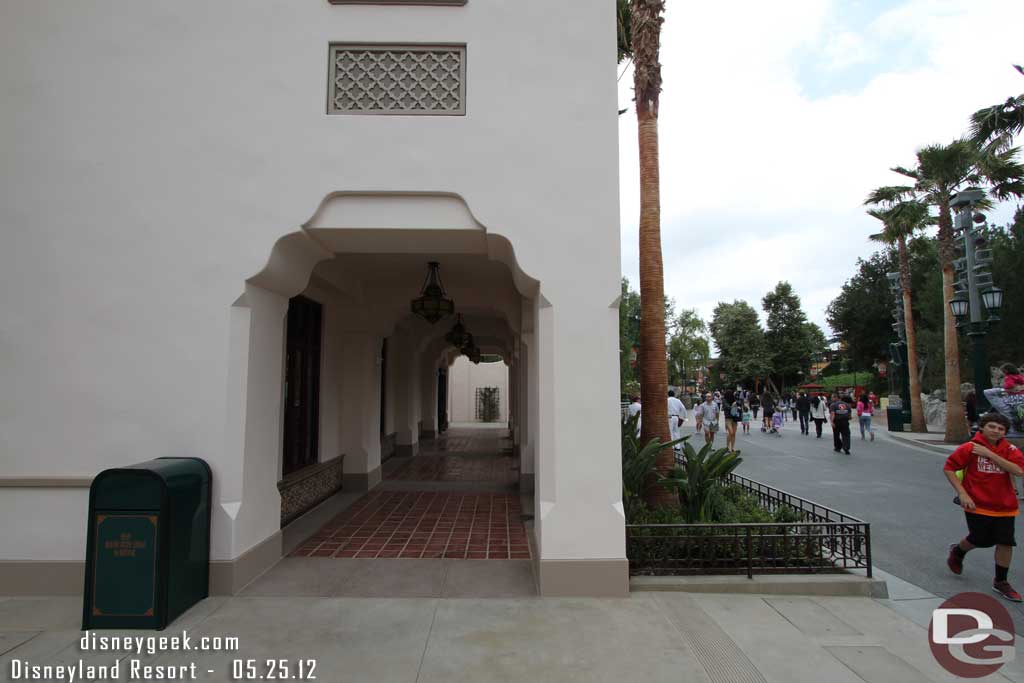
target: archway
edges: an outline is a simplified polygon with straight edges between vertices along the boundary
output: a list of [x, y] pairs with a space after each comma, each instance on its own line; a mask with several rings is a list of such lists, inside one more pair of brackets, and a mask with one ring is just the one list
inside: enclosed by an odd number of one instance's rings
[[[431, 325], [409, 313], [409, 300], [418, 294], [427, 261], [440, 261], [447, 291], [475, 330], [482, 348], [509, 358], [509, 393], [515, 396], [509, 410], [510, 438], [522, 460], [522, 477], [533, 484], [528, 382], [537, 367], [524, 367], [538, 310], [544, 305], [539, 282], [521, 271], [509, 240], [485, 230], [473, 217], [462, 200], [452, 195], [339, 193], [328, 196], [304, 227], [277, 240], [265, 267], [245, 283], [245, 291], [232, 307], [227, 444], [231, 469], [222, 480], [217, 513], [230, 530], [226, 555], [236, 557], [255, 547], [262, 561], [292, 549], [295, 542], [286, 532], [336, 492], [372, 490], [382, 482], [382, 454], [391, 448], [399, 457], [417, 454], [421, 436], [438, 433], [435, 373], [452, 362], [451, 350], [443, 338], [450, 324]], [[282, 451], [286, 388], [287, 312], [299, 296], [323, 307], [323, 324], [319, 368], [320, 389], [316, 460], [287, 474]], [[250, 572], [241, 570], [239, 582]]]

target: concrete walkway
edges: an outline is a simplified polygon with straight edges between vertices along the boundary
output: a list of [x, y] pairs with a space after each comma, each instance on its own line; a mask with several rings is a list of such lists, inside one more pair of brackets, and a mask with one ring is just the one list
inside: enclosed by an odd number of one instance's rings
[[[196, 665], [196, 680], [231, 681], [232, 660], [254, 659], [258, 672], [266, 674], [266, 659], [287, 659], [294, 675], [297, 660], [315, 660], [317, 681], [370, 681], [377, 683], [516, 681], [588, 682], [679, 681], [808, 683], [954, 681], [931, 657], [926, 629], [880, 600], [866, 598], [643, 593], [624, 599], [276, 597], [241, 596], [205, 599], [158, 636], [189, 635], [195, 648], [201, 636], [233, 636], [239, 639], [238, 651], [166, 651], [153, 654], [82, 652], [79, 647], [80, 600], [75, 598], [0, 598], [0, 680], [10, 680], [13, 659], [35, 665], [120, 663], [120, 680], [127, 680], [134, 659], [138, 665]], [[1024, 680], [1016, 661], [988, 680]], [[151, 635], [155, 632], [105, 632], [101, 635]]]

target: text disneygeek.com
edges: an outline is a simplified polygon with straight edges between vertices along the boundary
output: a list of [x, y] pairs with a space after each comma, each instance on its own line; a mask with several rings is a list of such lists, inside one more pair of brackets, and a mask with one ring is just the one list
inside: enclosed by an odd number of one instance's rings
[[84, 656], [76, 661], [57, 664], [16, 658], [11, 660], [8, 672], [11, 680], [56, 681], [71, 683], [78, 681], [141, 680], [196, 680], [216, 675], [221, 681], [226, 673], [230, 680], [316, 680], [316, 659], [233, 659], [226, 663], [218, 663], [216, 668], [194, 662], [161, 663], [155, 660], [158, 655], [171, 652], [226, 652], [239, 650], [239, 638], [230, 636], [191, 636], [185, 630], [179, 635], [157, 636], [118, 636], [86, 631], [78, 643], [78, 649], [84, 655], [109, 653], [116, 661], [105, 663], [87, 662]]

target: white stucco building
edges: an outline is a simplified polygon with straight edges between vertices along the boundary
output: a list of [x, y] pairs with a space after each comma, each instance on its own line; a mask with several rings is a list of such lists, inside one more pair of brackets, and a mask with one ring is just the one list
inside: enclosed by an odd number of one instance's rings
[[285, 512], [281, 484], [297, 471], [342, 478], [347, 489], [372, 488], [380, 482], [382, 450], [415, 456], [420, 438], [437, 432], [439, 374], [456, 358], [444, 337], [453, 319], [432, 325], [409, 312], [432, 260], [440, 263], [443, 282], [483, 352], [502, 355], [508, 365], [508, 416], [525, 486], [534, 488], [538, 574], [543, 595], [617, 595], [627, 591], [618, 446], [617, 307], [620, 285], [614, 1], [472, 0], [431, 4], [268, 0], [113, 3], [108, 0], [0, 3], [0, 92], [0, 493], [0, 583], [9, 593], [80, 591], [89, 480], [101, 470], [162, 456], [202, 456], [214, 470], [211, 583], [214, 592], [232, 593], [279, 558], [294, 511]]
[[[508, 366], [500, 360], [475, 364], [471, 362], [464, 356], [458, 356], [448, 370], [447, 398], [448, 402], [447, 415], [449, 420], [454, 423], [489, 422], [499, 423], [508, 422], [510, 415], [508, 400]], [[486, 415], [482, 415], [484, 398], [480, 393], [492, 391], [494, 404], [492, 420], [485, 420]]]

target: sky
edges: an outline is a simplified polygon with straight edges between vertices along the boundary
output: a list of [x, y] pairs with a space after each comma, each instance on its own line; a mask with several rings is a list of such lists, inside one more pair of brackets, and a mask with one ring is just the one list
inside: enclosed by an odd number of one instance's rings
[[[663, 89], [660, 108], [661, 227], [666, 295], [675, 299], [677, 309], [695, 308], [707, 322], [719, 301], [747, 300], [766, 320], [759, 301], [780, 280], [791, 282], [809, 319], [830, 335], [824, 310], [856, 270], [856, 261], [878, 248], [867, 238], [882, 225], [864, 213], [863, 200], [877, 186], [906, 183], [890, 167], [915, 165], [915, 150], [928, 144], [947, 143], [966, 132], [970, 113], [1024, 92], [1024, 79], [1011, 65], [1024, 63], [1024, 3], [1019, 0], [912, 0], [908, 2], [857, 0], [739, 0], [723, 3], [697, 3], [668, 0], [662, 36]], [[630, 108], [619, 118], [622, 273], [638, 291], [639, 176], [631, 68], [620, 66], [619, 108]], [[1014, 204], [1002, 204], [989, 214], [989, 223], [1006, 224], [1012, 217]]]

